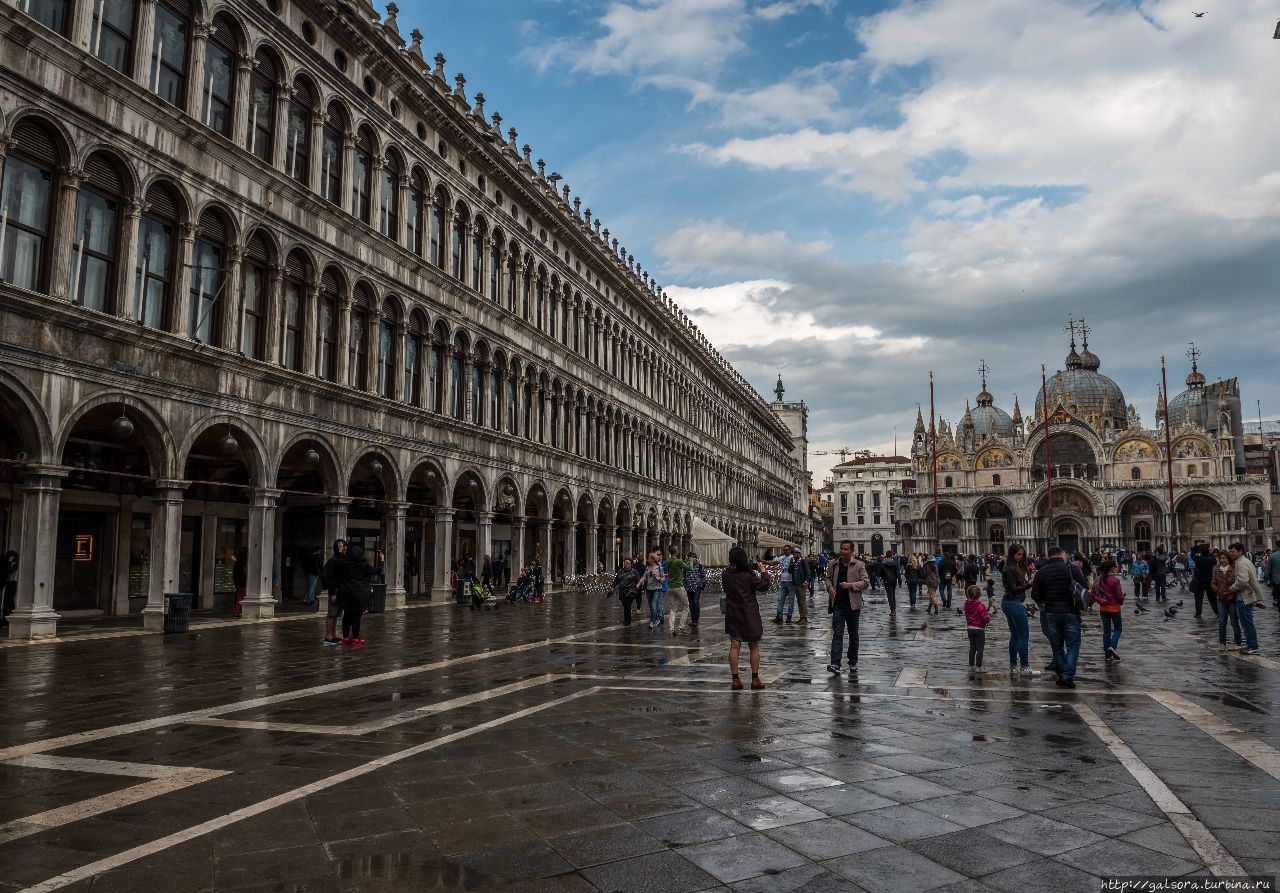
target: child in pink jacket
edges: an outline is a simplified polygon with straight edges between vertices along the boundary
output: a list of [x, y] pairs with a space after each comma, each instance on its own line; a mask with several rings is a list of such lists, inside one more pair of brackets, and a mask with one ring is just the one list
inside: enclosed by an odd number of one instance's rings
[[981, 597], [981, 589], [975, 585], [967, 587], [964, 607], [969, 645], [969, 673], [980, 675], [986, 673], [982, 666], [985, 641], [985, 629], [990, 622], [989, 612]]

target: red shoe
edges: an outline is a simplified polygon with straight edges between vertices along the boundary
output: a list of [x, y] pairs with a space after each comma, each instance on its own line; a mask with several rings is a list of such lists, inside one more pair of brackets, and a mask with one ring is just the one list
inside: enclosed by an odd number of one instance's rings
[[349, 642], [352, 647], [361, 648], [365, 647], [366, 643], [363, 639], [353, 639]]
[[757, 690], [766, 688], [766, 684], [761, 680], [757, 677], [753, 677], [751, 684], [751, 688]]
[[732, 680], [731, 686], [732, 690], [740, 690], [744, 687], [742, 682], [740, 678], [734, 677]]
[[340, 645], [344, 646], [351, 646], [355, 640], [349, 637], [345, 637], [341, 639]]

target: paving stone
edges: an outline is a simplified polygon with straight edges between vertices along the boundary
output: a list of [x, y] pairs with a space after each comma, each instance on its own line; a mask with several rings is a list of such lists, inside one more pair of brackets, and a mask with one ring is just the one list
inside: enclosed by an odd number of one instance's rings
[[730, 837], [748, 832], [751, 829], [716, 810], [708, 808], [699, 808], [641, 820], [636, 825], [665, 844], [674, 847]]
[[970, 878], [978, 877], [1021, 864], [1038, 860], [1039, 856], [1035, 853], [985, 834], [980, 830], [968, 830], [931, 837], [906, 844], [908, 848]]
[[833, 873], [819, 865], [807, 865], [774, 874], [758, 877], [735, 883], [731, 887], [737, 893], [865, 893], [862, 888], [847, 879]]
[[1101, 877], [1052, 860], [1047, 859], [1028, 863], [988, 875], [981, 882], [993, 889], [1010, 893], [1026, 893], [1030, 891], [1052, 891], [1056, 893], [1097, 893], [1101, 888]]
[[964, 876], [912, 851], [894, 846], [887, 846], [823, 862], [824, 866], [869, 890], [887, 893], [910, 893], [933, 890], [943, 886], [964, 881]]
[[1031, 814], [982, 826], [980, 831], [997, 839], [1045, 856], [1051, 856], [1104, 840], [1103, 836], [1068, 823], [1058, 822], [1043, 815]]
[[1021, 816], [1024, 812], [1009, 806], [989, 800], [972, 793], [935, 798], [921, 801], [915, 804], [916, 808], [965, 827], [974, 827]]
[[622, 824], [580, 831], [548, 839], [548, 843], [574, 866], [578, 868], [658, 852], [665, 848], [664, 843], [654, 839], [634, 825]]
[[606, 893], [692, 893], [713, 888], [719, 883], [714, 877], [673, 851], [667, 851], [582, 869], [581, 874], [600, 890]]
[[1082, 870], [1094, 872], [1103, 877], [1122, 875], [1153, 875], [1178, 876], [1202, 869], [1202, 865], [1164, 854], [1130, 843], [1118, 840], [1108, 840], [1069, 851], [1055, 857], [1059, 861]]
[[821, 810], [826, 813], [838, 816], [896, 805], [896, 801], [867, 791], [854, 785], [843, 784], [836, 786], [813, 789], [792, 794], [792, 798]]
[[719, 807], [726, 814], [755, 830], [761, 830], [810, 821], [825, 817], [823, 813], [801, 802], [779, 795], [738, 804]]
[[769, 836], [814, 861], [821, 861], [887, 845], [889, 841], [876, 836], [862, 829], [837, 819], [824, 819], [816, 821], [776, 828], [765, 832]]
[[876, 835], [898, 843], [960, 830], [962, 826], [906, 805], [901, 805], [844, 816], [844, 820]]
[[1044, 814], [1053, 819], [1074, 824], [1105, 836], [1117, 836], [1167, 821], [1163, 818], [1116, 808], [1100, 809], [1089, 803], [1080, 803], [1066, 807], [1050, 810]]
[[762, 834], [750, 833], [722, 840], [692, 845], [678, 849], [678, 853], [724, 883], [728, 883], [762, 875], [774, 873], [806, 864], [808, 860], [791, 849]]

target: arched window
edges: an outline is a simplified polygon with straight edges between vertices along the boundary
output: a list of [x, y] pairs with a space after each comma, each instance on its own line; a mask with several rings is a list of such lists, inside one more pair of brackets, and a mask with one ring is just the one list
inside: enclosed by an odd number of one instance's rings
[[1001, 473], [994, 473], [992, 476], [992, 482], [994, 486], [1001, 486]]
[[336, 274], [330, 270], [325, 272], [321, 282], [320, 303], [318, 308], [316, 342], [316, 374], [326, 381], [337, 382], [338, 328], [341, 299], [340, 283]]
[[386, 154], [382, 169], [381, 186], [379, 200], [379, 231], [385, 236], [394, 240], [399, 239], [399, 217], [400, 213], [399, 186], [402, 170], [402, 166], [397, 153], [390, 151]]
[[570, 343], [569, 332], [569, 321], [571, 310], [569, 300], [568, 289], [566, 288], [563, 301], [560, 312], [560, 342], [567, 347]]
[[1135, 524], [1134, 529], [1134, 536], [1136, 541], [1148, 544], [1152, 538], [1152, 528], [1149, 522], [1142, 521]]
[[545, 319], [545, 299], [546, 291], [545, 270], [540, 270], [535, 282], [535, 314], [534, 325], [541, 330], [545, 328], [546, 324]]
[[367, 128], [361, 128], [358, 134], [354, 154], [351, 204], [350, 213], [365, 224], [370, 221], [373, 174], [374, 144], [372, 136]]
[[69, 37], [70, 17], [70, 3], [66, 0], [26, 0], [26, 2], [19, 4], [19, 8], [45, 26], [65, 37]]
[[560, 407], [561, 403], [558, 396], [550, 401], [550, 445], [554, 447], [559, 447], [561, 443], [560, 436]]
[[451, 262], [450, 271], [451, 276], [460, 281], [465, 281], [466, 226], [467, 222], [467, 217], [464, 209], [460, 206], [455, 209], [453, 217], [450, 245]]
[[[523, 418], [524, 422], [524, 439], [533, 440], [533, 425], [534, 391], [533, 384], [530, 382], [525, 385]], [[539, 411], [538, 427], [541, 431], [541, 411]]]
[[347, 131], [346, 116], [339, 104], [331, 103], [328, 108], [322, 132], [321, 189], [322, 197], [336, 205], [340, 204], [343, 186], [342, 182], [344, 147]]
[[297, 78], [294, 83], [293, 94], [289, 100], [286, 143], [286, 172], [296, 181], [309, 188], [311, 184], [311, 158], [312, 118], [315, 99], [310, 85], [305, 78]]
[[1186, 467], [1186, 477], [1195, 477], [1197, 472], [1195, 464], [1188, 464]]
[[394, 399], [399, 367], [397, 352], [397, 343], [398, 315], [393, 305], [385, 304], [379, 321], [378, 336], [378, 348], [377, 393], [385, 399]]
[[953, 487], [953, 480], [952, 476], [946, 476], [944, 480], [944, 487], [949, 488]]
[[484, 290], [483, 269], [483, 263], [485, 255], [484, 246], [486, 231], [483, 219], [477, 219], [473, 227], [470, 254], [470, 286], [474, 291], [483, 294]]
[[473, 359], [471, 369], [471, 383], [470, 404], [471, 416], [470, 421], [478, 426], [483, 424], [486, 402], [484, 398], [484, 390], [488, 383], [479, 357]]
[[305, 304], [307, 284], [311, 277], [309, 262], [299, 253], [295, 252], [288, 257], [283, 284], [283, 333], [280, 362], [283, 367], [295, 371], [301, 371], [302, 367]]
[[522, 288], [522, 309], [521, 314], [523, 319], [530, 320], [531, 316], [532, 302], [533, 274], [531, 269], [527, 268], [523, 271]]
[[370, 335], [370, 315], [371, 297], [363, 287], [357, 287], [352, 305], [350, 325], [350, 337], [348, 345], [348, 385], [359, 390], [366, 390], [368, 378], [368, 339]]
[[463, 379], [463, 368], [462, 357], [459, 350], [455, 348], [450, 357], [449, 391], [450, 413], [453, 418], [459, 420], [465, 419], [465, 383]]
[[254, 67], [250, 78], [249, 113], [247, 144], [248, 151], [268, 164], [273, 163], [273, 151], [277, 86], [281, 74], [271, 55], [260, 50], [255, 58]]
[[137, 22], [136, 14], [137, 4], [132, 0], [102, 0], [101, 5], [96, 5], [90, 35], [90, 51], [99, 59], [112, 68], [128, 76], [133, 75], [133, 46]]
[[404, 401], [414, 406], [420, 406], [422, 398], [421, 387], [421, 366], [424, 337], [420, 322], [415, 318], [411, 324], [406, 339], [404, 373], [405, 378], [403, 397]]
[[507, 379], [506, 392], [506, 432], [513, 436], [518, 434], [517, 425], [517, 379], [514, 370]]
[[55, 208], [52, 202], [56, 163], [61, 155], [50, 133], [43, 127], [25, 120], [15, 130], [16, 145], [3, 160], [3, 185], [0, 191], [0, 218], [6, 223], [0, 243], [0, 278], [12, 285], [34, 291], [46, 290], [49, 244]]
[[124, 190], [123, 181], [116, 162], [102, 153], [94, 153], [85, 165], [86, 178], [78, 194], [71, 260], [72, 266], [69, 292], [74, 303], [99, 311], [114, 311], [117, 275], [117, 250], [120, 202]]
[[225, 251], [229, 235], [222, 216], [215, 212], [206, 212], [201, 218], [192, 251], [191, 263], [190, 288], [187, 304], [186, 332], [189, 337], [203, 344], [217, 345], [219, 332], [217, 302], [223, 288]]
[[184, 107], [185, 103], [188, 62], [188, 44], [191, 27], [191, 12], [189, 0], [159, 0], [155, 6], [151, 56], [150, 89], [167, 102], [180, 108]]
[[214, 26], [205, 50], [205, 81], [202, 94], [201, 121], [207, 127], [229, 139], [233, 136], [234, 102], [236, 91], [236, 80], [240, 41], [235, 25], [226, 14], [218, 14], [214, 19]]
[[1141, 469], [1136, 466], [1131, 468], [1131, 472], [1130, 472], [1132, 480], [1141, 480]]
[[430, 261], [440, 269], [445, 269], [444, 222], [445, 214], [445, 198], [442, 190], [437, 190], [434, 196], [431, 209], [430, 232]]
[[263, 334], [265, 330], [264, 315], [268, 283], [267, 276], [272, 254], [264, 237], [258, 233], [249, 241], [241, 267], [241, 328], [240, 351], [248, 358], [261, 360], [263, 356]]
[[443, 348], [439, 342], [433, 342], [429, 350], [427, 374], [428, 378], [428, 410], [437, 413], [443, 413], [442, 401], [443, 397], [443, 390], [441, 383]]
[[138, 296], [136, 304], [139, 322], [146, 326], [161, 329], [168, 325], [167, 313], [175, 269], [176, 234], [179, 223], [179, 206], [170, 187], [156, 184], [146, 194], [147, 211], [140, 217], [138, 244]]
[[410, 181], [408, 195], [408, 206], [406, 210], [406, 247], [415, 254], [421, 256], [423, 249], [423, 239], [426, 208], [425, 184], [421, 171], [415, 171]]

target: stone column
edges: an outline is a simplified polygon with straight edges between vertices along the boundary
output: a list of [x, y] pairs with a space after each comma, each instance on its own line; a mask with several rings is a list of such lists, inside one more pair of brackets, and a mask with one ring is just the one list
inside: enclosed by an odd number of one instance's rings
[[303, 327], [301, 353], [301, 370], [303, 374], [317, 375], [318, 352], [317, 347], [318, 325], [318, 311], [321, 293], [320, 279], [307, 282], [303, 298], [305, 302], [302, 312]]
[[554, 530], [554, 523], [552, 519], [548, 519], [543, 523], [542, 532], [541, 555], [543, 568], [546, 579], [546, 588], [550, 589], [555, 580], [553, 574], [554, 567], [553, 560]]
[[453, 598], [453, 593], [449, 584], [451, 568], [451, 556], [453, 533], [453, 520], [456, 513], [454, 509], [436, 509], [435, 513], [434, 574], [435, 578], [432, 590], [433, 597]]
[[9, 617], [9, 637], [17, 639], [36, 639], [56, 636], [59, 616], [53, 609], [57, 533], [61, 484], [67, 472], [55, 466], [26, 466], [20, 487], [21, 507], [18, 549], [22, 562], [18, 579], [15, 610]]
[[236, 145], [247, 149], [249, 142], [250, 94], [250, 81], [255, 62], [253, 55], [243, 54], [238, 57], [233, 107], [232, 138]]
[[389, 505], [383, 521], [383, 532], [385, 558], [386, 604], [387, 608], [403, 608], [406, 603], [407, 594], [404, 575], [405, 554], [406, 517], [408, 503], [394, 502]]
[[164, 627], [165, 595], [178, 592], [183, 506], [187, 481], [157, 481], [151, 499], [150, 578], [147, 603], [143, 610], [144, 629], [161, 631]]
[[264, 312], [264, 330], [260, 335], [263, 342], [263, 356], [267, 361], [276, 365], [281, 365], [281, 347], [282, 324], [281, 315], [283, 281], [284, 269], [279, 266], [271, 266], [268, 270]]
[[222, 347], [231, 351], [238, 352], [241, 345], [241, 337], [240, 324], [243, 318], [240, 310], [243, 298], [240, 286], [240, 274], [242, 261], [246, 251], [245, 246], [238, 242], [228, 246], [226, 254], [226, 267], [220, 302], [221, 323], [216, 328], [220, 330], [218, 339]]
[[197, 226], [191, 223], [180, 225], [180, 241], [176, 261], [176, 275], [173, 279], [167, 318], [168, 322], [167, 330], [172, 334], [186, 335], [189, 295], [191, 284], [191, 266], [192, 252]]
[[[339, 208], [344, 208], [354, 215], [355, 210], [350, 203], [351, 197], [351, 187], [356, 145], [356, 135], [352, 132], [347, 132], [343, 142], [342, 173], [336, 204]], [[342, 194], [343, 189], [347, 191], [347, 195]]]
[[50, 296], [73, 301], [76, 297], [70, 293], [73, 260], [78, 260], [75, 249], [75, 228], [78, 191], [85, 177], [85, 171], [79, 168], [63, 167], [59, 169], [59, 188], [57, 209], [50, 243], [52, 258]]
[[133, 48], [132, 73], [133, 79], [146, 90], [150, 90], [151, 80], [151, 61], [154, 41], [155, 13], [157, 0], [141, 0], [137, 14], [137, 26], [136, 41]]
[[273, 569], [276, 556], [276, 507], [281, 491], [273, 489], [257, 489], [252, 492], [249, 519], [249, 559], [247, 573], [247, 591], [242, 603], [243, 616], [248, 619], [260, 620], [271, 619], [275, 613], [275, 602], [273, 588]]
[[586, 524], [584, 567], [587, 574], [595, 574], [600, 560], [599, 538], [600, 526], [594, 523]]
[[198, 18], [194, 25], [189, 51], [190, 69], [188, 73], [186, 107], [188, 115], [200, 122], [201, 126], [207, 126], [207, 122], [201, 117], [203, 110], [203, 97], [205, 90], [206, 51], [209, 37], [212, 32], [212, 22]]
[[514, 515], [511, 522], [512, 540], [512, 545], [510, 561], [512, 565], [507, 568], [508, 578], [512, 580], [519, 576], [519, 571], [525, 562], [525, 544], [526, 518]]
[[395, 326], [393, 341], [393, 356], [390, 365], [389, 373], [391, 380], [392, 399], [399, 402], [407, 402], [411, 395], [405, 393], [405, 377], [408, 324], [407, 320], [401, 320]]
[[477, 574], [482, 573], [483, 556], [487, 555], [493, 558], [493, 525], [494, 513], [489, 511], [476, 512], [477, 526]]
[[347, 535], [348, 515], [352, 499], [347, 497], [332, 497], [325, 507], [325, 549], [330, 555], [333, 542], [339, 539], [345, 539]]
[[279, 82], [276, 86], [275, 108], [271, 111], [274, 117], [274, 127], [272, 151], [272, 161], [275, 168], [289, 176], [288, 151], [288, 114], [289, 104], [293, 94], [292, 86], [287, 82]]
[[569, 522], [566, 526], [565, 559], [564, 577], [569, 577], [577, 574], [577, 533], [580, 526], [577, 522]]
[[372, 393], [377, 393], [377, 384], [381, 317], [380, 308], [375, 308], [368, 314], [365, 335], [366, 344], [365, 349], [366, 360], [365, 381], [358, 384], [360, 389]]
[[323, 196], [326, 185], [320, 181], [323, 170], [323, 129], [327, 119], [327, 111], [323, 106], [313, 107], [311, 118], [310, 155], [310, 168], [307, 173], [307, 185], [319, 195]]
[[622, 545], [619, 539], [621, 528], [611, 525], [604, 527], [604, 532], [607, 539], [607, 546], [606, 553], [609, 557], [608, 559], [609, 563], [606, 568], [607, 571], [611, 572], [620, 566], [622, 558], [621, 553]]
[[352, 309], [351, 297], [349, 293], [340, 298], [337, 324], [336, 365], [336, 372], [337, 382], [343, 386], [347, 386], [349, 379], [349, 357]]
[[[137, 259], [140, 215], [150, 206], [135, 200], [129, 200], [124, 203], [124, 217], [121, 224], [119, 249], [117, 256], [117, 270], [116, 295], [114, 311], [117, 317], [131, 320], [136, 318], [139, 298], [137, 277], [140, 271]], [[0, 153], [0, 162], [4, 159]]]

